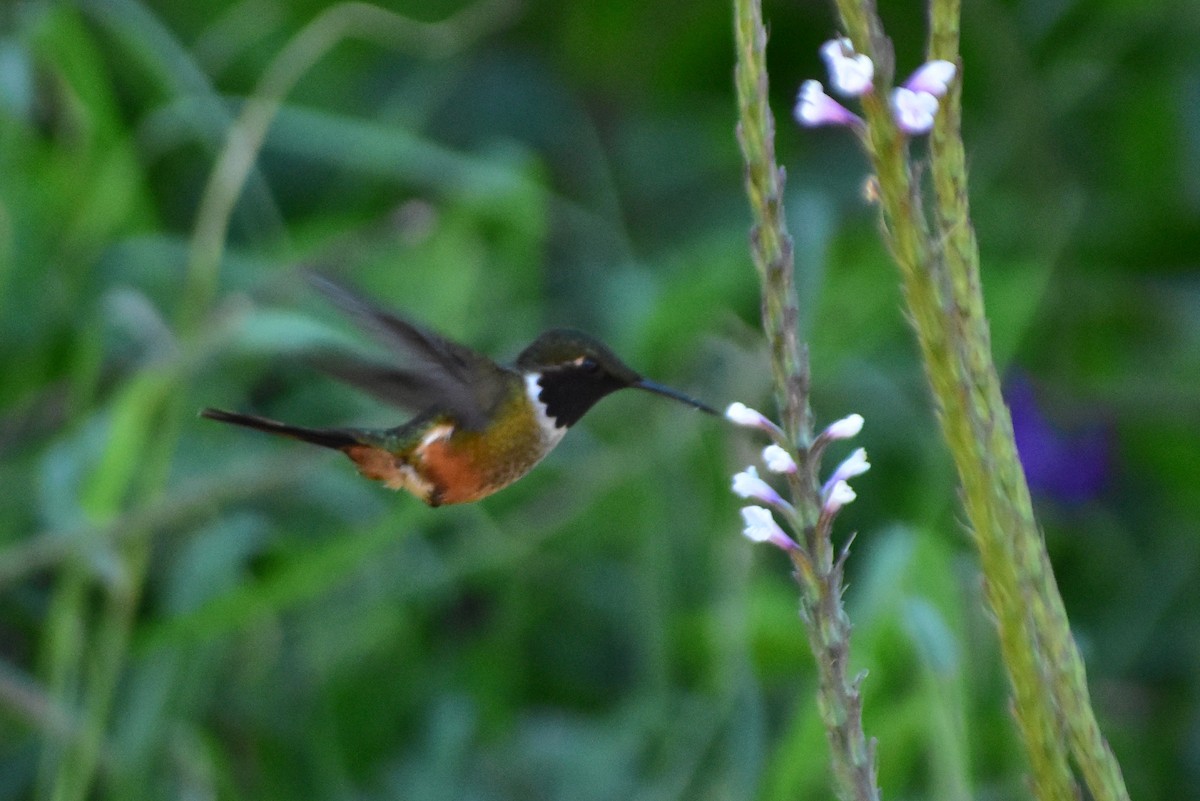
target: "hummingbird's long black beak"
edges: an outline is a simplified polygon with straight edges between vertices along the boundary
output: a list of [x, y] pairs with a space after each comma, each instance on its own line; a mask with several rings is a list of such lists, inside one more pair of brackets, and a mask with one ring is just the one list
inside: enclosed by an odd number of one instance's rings
[[640, 378], [630, 386], [680, 401], [706, 413], [720, 416], [717, 411], [705, 404], [679, 391], [644, 378]]

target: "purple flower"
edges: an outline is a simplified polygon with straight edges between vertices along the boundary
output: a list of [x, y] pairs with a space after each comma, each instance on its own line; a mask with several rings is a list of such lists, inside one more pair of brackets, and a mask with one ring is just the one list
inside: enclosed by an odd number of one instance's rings
[[830, 82], [835, 91], [847, 96], [859, 96], [872, 90], [873, 86], [874, 64], [868, 56], [856, 53], [849, 38], [842, 37], [825, 42], [820, 49], [820, 53], [826, 62], [830, 76]]
[[1033, 385], [1022, 375], [1009, 380], [1005, 395], [1010, 408], [1017, 450], [1032, 493], [1070, 504], [1080, 504], [1097, 498], [1106, 489], [1112, 470], [1112, 449], [1111, 434], [1103, 425], [1095, 424], [1074, 432], [1063, 431], [1049, 420], [1038, 404]]
[[855, 127], [863, 124], [861, 119], [824, 92], [821, 83], [815, 80], [807, 80], [801, 86], [794, 112], [795, 119], [803, 126], [814, 127], [825, 125], [842, 125]]

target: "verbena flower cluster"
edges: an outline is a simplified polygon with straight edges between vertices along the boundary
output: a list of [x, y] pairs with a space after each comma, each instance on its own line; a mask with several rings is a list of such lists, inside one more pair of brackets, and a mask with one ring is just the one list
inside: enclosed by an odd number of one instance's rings
[[[742, 507], [743, 534], [753, 541], [770, 543], [786, 551], [799, 550], [799, 546], [776, 521], [774, 513], [780, 513], [792, 529], [797, 529], [798, 519], [795, 508], [761, 477], [754, 465], [733, 476], [732, 491], [740, 497], [764, 504]], [[770, 472], [777, 474], [794, 474], [798, 468], [793, 454], [788, 450], [786, 438], [781, 428], [763, 414], [740, 403], [734, 403], [726, 410], [726, 417], [738, 425], [763, 430], [775, 441], [762, 450], [763, 463]], [[857, 497], [848, 480], [867, 472], [870, 466], [865, 450], [860, 447], [840, 464], [822, 487], [822, 505], [819, 526], [828, 527], [839, 510]], [[857, 414], [852, 414], [828, 426], [814, 442], [813, 453], [820, 453], [829, 442], [855, 437], [861, 430], [864, 418]]]
[[[900, 86], [893, 89], [890, 96], [890, 108], [897, 127], [906, 134], [912, 136], [924, 134], [930, 130], [939, 107], [939, 98], [943, 97], [956, 73], [956, 66], [949, 61], [933, 60], [922, 65]], [[831, 88], [844, 97], [859, 97], [874, 91], [874, 64], [867, 55], [856, 53], [850, 40], [844, 37], [825, 42], [819, 50], [829, 70]], [[819, 81], [807, 80], [801, 86], [793, 116], [803, 126], [842, 125], [861, 130], [866, 126], [861, 118], [828, 95]]]

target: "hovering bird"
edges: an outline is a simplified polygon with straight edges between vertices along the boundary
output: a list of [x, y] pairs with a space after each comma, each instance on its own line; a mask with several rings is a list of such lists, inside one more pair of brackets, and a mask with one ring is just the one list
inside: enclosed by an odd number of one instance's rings
[[550, 330], [537, 337], [510, 366], [502, 366], [474, 350], [384, 310], [346, 288], [322, 277], [312, 278], [318, 289], [382, 343], [406, 357], [403, 366], [383, 365], [343, 353], [313, 359], [320, 368], [382, 400], [418, 412], [410, 421], [391, 429], [306, 428], [251, 415], [206, 407], [201, 417], [290, 437], [346, 453], [364, 477], [383, 482], [389, 488], [406, 490], [430, 506], [472, 502], [487, 497], [524, 476], [560, 442], [566, 432], [600, 399], [620, 389], [636, 388], [674, 399], [712, 415], [718, 412], [683, 393], [641, 377], [600, 341], [570, 328]]

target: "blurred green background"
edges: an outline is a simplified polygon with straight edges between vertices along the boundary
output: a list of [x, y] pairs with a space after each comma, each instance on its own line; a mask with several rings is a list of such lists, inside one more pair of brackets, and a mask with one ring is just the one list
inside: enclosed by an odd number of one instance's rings
[[[195, 419], [211, 404], [313, 425], [399, 423], [398, 415], [306, 369], [294, 357], [311, 343], [354, 334], [307, 290], [297, 268], [321, 263], [391, 305], [500, 358], [511, 358], [543, 327], [573, 324], [604, 338], [637, 369], [720, 406], [735, 400], [771, 409], [733, 122], [731, 7], [661, 0], [481, 2], [464, 16], [452, 0], [385, 4], [416, 21], [450, 23], [341, 42], [310, 66], [283, 104], [223, 236], [196, 235], [199, 204], [230, 125], [270, 65], [328, 5], [317, 0], [4, 2], [0, 21], [0, 799], [828, 799], [827, 747], [816, 716], [813, 672], [784, 558], [744, 540], [728, 481], [764, 444], [751, 435], [636, 392], [605, 400], [530, 477], [479, 505], [431, 510], [361, 479], [341, 456]], [[1086, 656], [1097, 709], [1136, 799], [1177, 799], [1200, 780], [1200, 113], [1200, 5], [1190, 2], [982, 0], [964, 10], [964, 123], [996, 356], [1009, 377], [1018, 431], [1061, 589]], [[879, 739], [880, 786], [889, 799], [1024, 798], [1023, 764], [975, 562], [891, 267], [861, 194], [866, 162], [844, 130], [799, 131], [788, 118], [799, 81], [824, 75], [815, 48], [836, 31], [827, 3], [768, 2], [771, 72], [818, 420], [862, 412], [872, 465], [837, 533], [859, 532], [848, 576], [855, 667], [866, 669], [866, 728]], [[902, 76], [921, 62], [925, 11], [918, 2], [882, 2]]]

